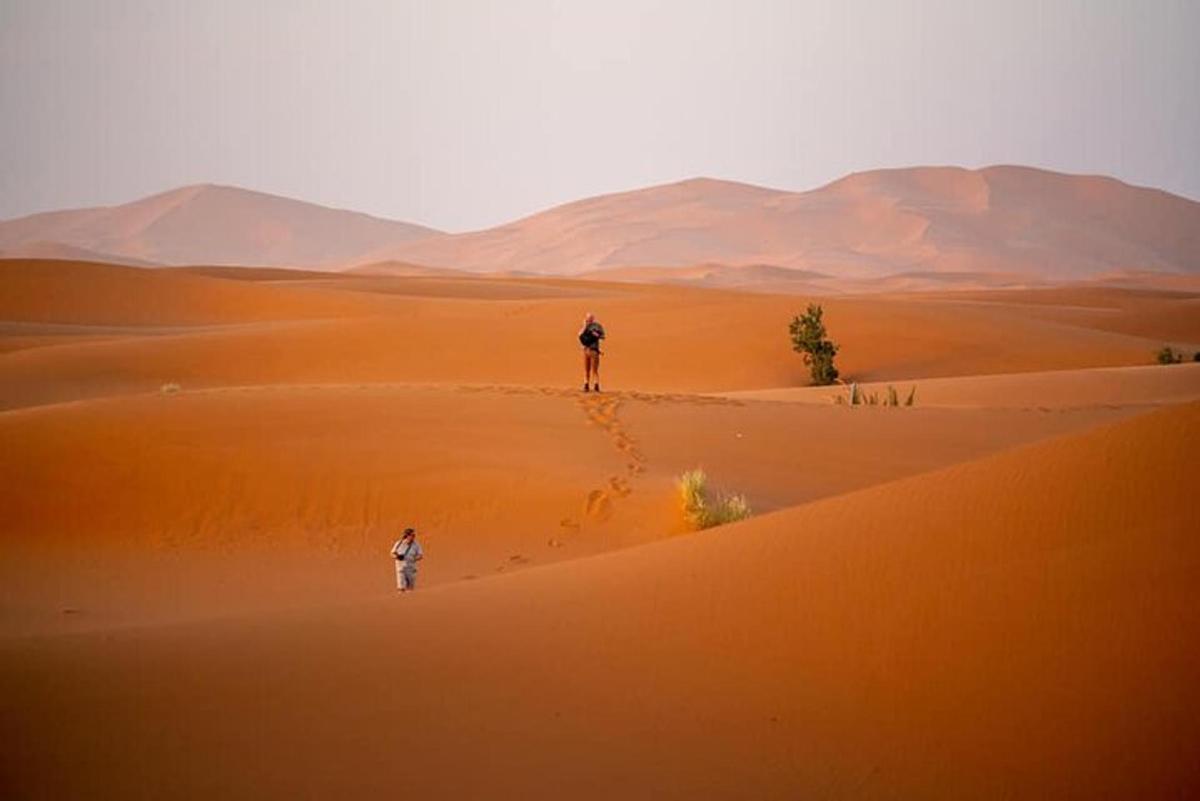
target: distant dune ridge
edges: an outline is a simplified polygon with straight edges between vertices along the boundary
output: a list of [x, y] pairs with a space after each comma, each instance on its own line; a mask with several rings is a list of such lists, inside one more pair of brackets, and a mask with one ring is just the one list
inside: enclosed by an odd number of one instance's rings
[[491, 230], [414, 242], [374, 256], [469, 270], [523, 269], [535, 272], [571, 274], [612, 267], [724, 265], [772, 265], [854, 278], [918, 271], [1022, 274], [1042, 278], [1081, 279], [1116, 270], [1195, 272], [1200, 264], [1200, 203], [1155, 190], [1130, 186], [1110, 178], [1066, 175], [1022, 167], [995, 167], [974, 171], [946, 166], [860, 172], [810, 192], [784, 192], [724, 181], [700, 179], [578, 201]]
[[57, 243], [63, 251], [46, 255], [58, 258], [80, 257], [70, 249], [80, 249], [107, 256], [109, 261], [187, 265], [191, 264], [320, 267], [344, 263], [385, 245], [393, 246], [439, 233], [432, 229], [232, 187], [205, 184], [184, 187], [116, 206], [47, 212], [0, 223], [0, 253], [13, 251], [13, 255], [36, 256], [41, 254], [29, 251], [31, 243]]
[[[796, 290], [829, 289], [831, 280], [866, 282], [903, 274], [895, 288], [931, 287], [943, 281], [988, 286], [1102, 278], [1113, 280], [1140, 273], [1195, 274], [1200, 271], [1200, 203], [1153, 189], [1132, 186], [1108, 177], [1069, 175], [1025, 167], [998, 166], [975, 170], [952, 167], [920, 167], [859, 172], [812, 191], [793, 192], [704, 178], [583, 199], [487, 230], [455, 234], [229, 187], [202, 185], [182, 188], [119, 206], [38, 214], [0, 223], [0, 254], [80, 259], [87, 250], [107, 260], [139, 263], [313, 267], [395, 274], [431, 269], [607, 277], [611, 280]], [[677, 276], [664, 268], [690, 268]]]

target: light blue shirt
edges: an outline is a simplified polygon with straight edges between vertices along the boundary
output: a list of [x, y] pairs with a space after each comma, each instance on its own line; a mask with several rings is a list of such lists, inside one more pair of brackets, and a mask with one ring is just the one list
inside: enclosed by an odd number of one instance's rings
[[416, 562], [419, 558], [423, 557], [423, 551], [419, 543], [414, 539], [411, 543], [405, 544], [403, 538], [394, 544], [392, 551], [393, 555], [398, 559], [404, 562], [406, 568], [415, 568]]

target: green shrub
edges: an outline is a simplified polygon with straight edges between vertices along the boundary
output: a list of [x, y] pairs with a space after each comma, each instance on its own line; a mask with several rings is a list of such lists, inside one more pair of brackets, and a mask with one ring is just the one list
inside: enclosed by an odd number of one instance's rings
[[679, 479], [678, 484], [682, 513], [689, 527], [698, 530], [746, 519], [751, 515], [751, 509], [744, 495], [723, 495], [715, 499], [710, 498], [706, 475], [700, 468], [685, 472]]
[[827, 333], [823, 321], [823, 308], [816, 304], [809, 304], [804, 315], [794, 317], [789, 326], [793, 349], [803, 355], [805, 364], [809, 367], [813, 382], [817, 385], [828, 385], [835, 382], [839, 373], [833, 363], [839, 346], [825, 337]]
[[[902, 405], [899, 394], [895, 386], [887, 385], [885, 396], [881, 399], [880, 395], [875, 392], [866, 393], [859, 389], [857, 383], [851, 383], [846, 396], [836, 395], [833, 400], [836, 405], [868, 405], [873, 406], [881, 404], [886, 407], [898, 407]], [[915, 403], [916, 386], [914, 384], [904, 400], [903, 405], [910, 407]]]
[[1183, 354], [1176, 351], [1169, 346], [1165, 346], [1156, 353], [1157, 362], [1161, 365], [1177, 364], [1182, 362]]

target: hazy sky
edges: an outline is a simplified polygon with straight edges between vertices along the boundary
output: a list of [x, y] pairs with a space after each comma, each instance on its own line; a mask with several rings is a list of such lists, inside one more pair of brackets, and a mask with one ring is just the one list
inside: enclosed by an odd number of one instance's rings
[[0, 219], [52, 208], [121, 202], [191, 182], [228, 183], [452, 230], [488, 226], [583, 196], [703, 175], [804, 190], [857, 170], [903, 165], [1022, 163], [1073, 172], [1102, 173], [1200, 199], [1200, 4], [1197, 0], [860, 2], [641, 0], [635, 2], [280, 0], [0, 0]]

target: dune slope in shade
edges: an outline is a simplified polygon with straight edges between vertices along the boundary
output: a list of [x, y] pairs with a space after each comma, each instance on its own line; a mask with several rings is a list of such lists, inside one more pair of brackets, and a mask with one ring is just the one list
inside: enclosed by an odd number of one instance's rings
[[[1200, 407], [1194, 403], [686, 538], [491, 580], [461, 584], [398, 601], [296, 616], [49, 639], [9, 640], [0, 645], [4, 715], [3, 774], [20, 797], [276, 797], [409, 793], [425, 798], [500, 797], [558, 798], [1035, 797], [1080, 798], [1190, 797], [1200, 785], [1198, 587], [1200, 514], [1189, 493], [1200, 450]], [[421, 767], [398, 776], [396, 761], [408, 757]]]

